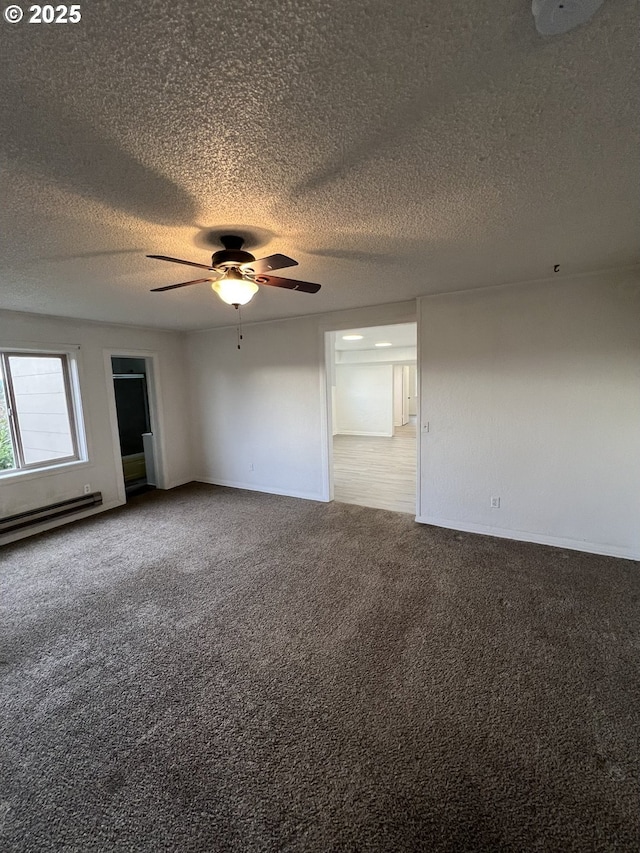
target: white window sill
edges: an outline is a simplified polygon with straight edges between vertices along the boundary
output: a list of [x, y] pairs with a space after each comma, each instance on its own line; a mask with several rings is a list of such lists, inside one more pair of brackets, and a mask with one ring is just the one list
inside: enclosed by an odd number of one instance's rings
[[37, 469], [25, 469], [0, 472], [0, 485], [11, 484], [15, 482], [68, 473], [90, 467], [91, 463], [87, 460], [76, 460], [69, 462], [65, 462], [58, 465], [52, 465]]

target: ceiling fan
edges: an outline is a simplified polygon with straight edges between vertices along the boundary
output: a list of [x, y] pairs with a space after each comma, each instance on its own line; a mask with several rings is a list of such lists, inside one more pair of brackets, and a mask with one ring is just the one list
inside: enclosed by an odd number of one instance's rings
[[258, 290], [258, 285], [266, 285], [312, 293], [316, 293], [320, 288], [319, 284], [284, 278], [267, 274], [271, 271], [297, 265], [297, 261], [282, 254], [275, 254], [257, 260], [250, 252], [241, 250], [245, 239], [236, 235], [224, 235], [219, 238], [224, 248], [212, 254], [210, 266], [203, 264], [161, 255], [147, 255], [147, 257], [201, 268], [213, 272], [213, 276], [161, 287], [153, 288], [151, 292], [160, 292], [201, 283], [210, 282], [213, 289], [223, 301], [237, 308], [249, 302]]

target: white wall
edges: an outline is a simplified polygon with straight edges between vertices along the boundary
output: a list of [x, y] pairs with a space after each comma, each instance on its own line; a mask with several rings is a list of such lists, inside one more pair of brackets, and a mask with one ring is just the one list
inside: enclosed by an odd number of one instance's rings
[[[103, 492], [103, 510], [123, 503], [119, 493], [122, 482], [121, 463], [115, 454], [114, 441], [117, 448], [117, 435], [113, 435], [109, 402], [111, 378], [106, 369], [105, 350], [113, 350], [128, 354], [144, 351], [158, 353], [156, 382], [160, 407], [159, 438], [163, 445], [164, 481], [167, 488], [192, 480], [188, 422], [189, 397], [185, 361], [184, 335], [178, 333], [157, 331], [0, 311], [0, 346], [8, 348], [34, 348], [79, 347], [80, 387], [90, 461], [66, 467], [58, 472], [52, 469], [39, 473], [27, 472], [0, 477], [0, 516], [6, 516], [82, 495], [83, 484], [90, 483], [92, 491]], [[3, 542], [36, 532], [41, 527], [32, 527], [25, 533], [3, 537]]]
[[[341, 365], [376, 364], [394, 365], [393, 394], [393, 426], [401, 426], [403, 422], [403, 408], [402, 367], [408, 365], [412, 367], [415, 381], [417, 352], [417, 346], [408, 346], [379, 349], [341, 350], [335, 351], [335, 361], [329, 364], [332, 381], [333, 399], [332, 422], [334, 435], [340, 432], [347, 434], [378, 435], [386, 436], [394, 434], [389, 433], [386, 420], [376, 413], [378, 423], [376, 427], [362, 428], [360, 424], [361, 420], [356, 412], [347, 411], [350, 402], [346, 399], [341, 411], [336, 410], [336, 367]], [[363, 389], [359, 385], [356, 372], [342, 371], [343, 385], [347, 381], [355, 381], [353, 392], [358, 396]], [[377, 397], [380, 391], [376, 390], [372, 393]], [[396, 380], [396, 375], [400, 377], [399, 381]], [[369, 379], [364, 380], [368, 385]], [[416, 414], [414, 401], [414, 415]]]
[[335, 406], [336, 426], [339, 434], [384, 436], [392, 436], [394, 423], [393, 400], [393, 364], [337, 364], [336, 369]]
[[237, 349], [235, 329], [191, 333], [188, 340], [193, 398], [193, 445], [198, 451], [195, 462], [196, 479], [219, 484], [322, 500], [324, 439], [321, 409], [321, 368], [323, 364], [322, 340], [316, 319], [299, 319], [245, 327], [241, 351]]
[[[420, 520], [457, 529], [477, 531], [640, 559], [640, 280], [637, 271], [430, 297], [419, 299], [419, 333], [422, 367], [420, 424], [429, 423], [429, 433], [421, 432]], [[490, 509], [490, 496], [500, 496], [500, 509]]]

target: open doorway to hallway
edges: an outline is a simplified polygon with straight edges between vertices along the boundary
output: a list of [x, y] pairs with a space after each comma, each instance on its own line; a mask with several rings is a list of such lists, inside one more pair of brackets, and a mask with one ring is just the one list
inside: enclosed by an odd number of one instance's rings
[[417, 323], [400, 324], [344, 330], [327, 335], [330, 394], [330, 463], [333, 486], [333, 498], [337, 501], [416, 514], [417, 421]]

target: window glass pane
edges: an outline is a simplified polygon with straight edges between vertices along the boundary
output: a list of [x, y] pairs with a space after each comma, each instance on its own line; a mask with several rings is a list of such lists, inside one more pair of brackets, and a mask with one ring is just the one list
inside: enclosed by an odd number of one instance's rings
[[56, 357], [9, 356], [9, 362], [17, 419], [19, 427], [25, 465], [66, 458], [75, 455], [64, 378], [62, 358]]
[[7, 411], [6, 396], [2, 377], [0, 374], [0, 471], [5, 470], [9, 470], [15, 468], [15, 461], [13, 451]]

